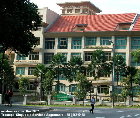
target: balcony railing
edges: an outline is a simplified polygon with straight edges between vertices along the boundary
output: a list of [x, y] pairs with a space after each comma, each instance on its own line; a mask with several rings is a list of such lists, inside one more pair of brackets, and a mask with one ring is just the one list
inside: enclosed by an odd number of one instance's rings
[[41, 63], [41, 61], [39, 60], [17, 60], [13, 63], [16, 65], [26, 65], [30, 64], [31, 66], [31, 64], [34, 65]]

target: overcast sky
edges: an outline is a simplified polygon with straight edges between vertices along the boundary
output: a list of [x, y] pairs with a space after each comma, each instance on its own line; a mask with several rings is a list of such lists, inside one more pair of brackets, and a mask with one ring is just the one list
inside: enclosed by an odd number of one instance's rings
[[47, 7], [52, 10], [55, 11], [55, 12], [60, 14], [61, 13], [60, 9], [61, 9], [56, 3], [72, 2], [86, 1], [90, 1], [91, 2], [97, 7], [102, 10], [103, 15], [104, 14], [125, 13], [139, 13], [140, 15], [140, 0], [31, 0], [29, 1], [33, 2], [38, 5], [39, 8]]

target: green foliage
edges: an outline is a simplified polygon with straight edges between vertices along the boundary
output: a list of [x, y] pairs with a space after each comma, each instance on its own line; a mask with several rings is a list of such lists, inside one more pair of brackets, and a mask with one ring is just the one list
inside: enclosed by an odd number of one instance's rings
[[107, 63], [106, 57], [104, 52], [101, 50], [95, 50], [97, 51], [93, 51], [91, 63], [88, 65], [88, 72], [92, 73], [92, 75], [96, 81], [97, 78], [99, 78], [104, 75], [109, 75], [111, 72], [111, 64], [109, 63]]
[[65, 63], [66, 63], [66, 58], [63, 54], [59, 53], [58, 53], [54, 55], [52, 61], [52, 65], [56, 66], [57, 65], [61, 65]]
[[131, 54], [134, 60], [134, 61], [139, 63], [140, 61], [140, 50], [138, 49], [139, 50], [132, 51]]
[[0, 54], [0, 66], [1, 64], [0, 69], [0, 77], [3, 77], [1, 78], [5, 81], [2, 81], [5, 83], [3, 83], [7, 90], [12, 88], [14, 83], [14, 77], [15, 79], [13, 67], [10, 65], [7, 55], [5, 55], [1, 53]]
[[21, 77], [18, 82], [19, 86], [19, 90], [22, 95], [25, 95], [27, 91], [27, 88], [29, 84], [29, 79], [27, 78]]
[[126, 76], [124, 79], [123, 77], [122, 84], [124, 86], [122, 92], [121, 91], [122, 97], [123, 95], [125, 99], [128, 95], [132, 97], [133, 99], [133, 84], [135, 81], [135, 77], [138, 70], [134, 67], [129, 67], [129, 65], [126, 69]]
[[2, 49], [6, 50], [10, 48], [11, 49], [27, 55], [29, 51], [31, 51], [33, 46], [36, 45], [37, 41], [37, 39], [31, 32], [31, 30], [37, 30], [39, 25], [41, 24], [41, 18], [39, 17], [38, 8], [35, 4], [30, 2], [30, 0], [1, 0], [0, 3], [0, 35], [2, 38], [0, 39], [0, 43], [4, 48]]
[[140, 69], [138, 69], [137, 72], [134, 77], [134, 83], [140, 85]]
[[112, 60], [114, 63], [114, 69], [117, 81], [117, 85], [118, 84], [119, 78], [122, 76], [126, 76], [126, 63], [124, 58], [120, 55], [115, 55], [112, 59]]
[[38, 64], [35, 69], [34, 71], [34, 75], [38, 77], [41, 77], [41, 72], [42, 74], [43, 79], [45, 77], [45, 73], [46, 73], [48, 68], [46, 68], [44, 64]]
[[84, 73], [85, 69], [86, 68], [82, 66], [83, 62], [81, 58], [82, 57], [72, 57], [68, 63], [69, 64], [65, 65], [64, 70], [64, 75], [68, 80], [70, 82], [74, 81], [76, 77], [76, 73], [79, 72], [80, 72]]
[[52, 88], [55, 75], [54, 72], [55, 71], [49, 70], [48, 71], [45, 75], [45, 77], [42, 83], [42, 86], [44, 90], [46, 95], [52, 94]]
[[76, 78], [77, 83], [78, 81], [77, 88], [77, 92], [75, 93], [78, 98], [84, 100], [84, 98], [85, 98], [88, 91], [90, 91], [92, 85], [91, 82], [88, 81], [86, 77], [87, 76], [85, 76], [81, 73], [77, 73]]
[[82, 57], [77, 56], [79, 57], [75, 56], [74, 56], [70, 59], [69, 64], [72, 66], [81, 66], [83, 63], [82, 59], [80, 58]]

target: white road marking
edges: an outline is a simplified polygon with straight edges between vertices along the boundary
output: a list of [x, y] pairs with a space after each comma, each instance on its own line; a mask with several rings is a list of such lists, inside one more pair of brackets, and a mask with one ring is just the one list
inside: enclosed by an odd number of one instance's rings
[[125, 112], [123, 111], [115, 111], [118, 112]]
[[133, 115], [135, 116], [139, 116], [140, 114], [135, 114], [137, 115]]
[[131, 115], [127, 115], [126, 117], [133, 117]]
[[97, 118], [106, 118], [104, 117], [94, 117]]
[[120, 118], [125, 118], [125, 116], [121, 116]]

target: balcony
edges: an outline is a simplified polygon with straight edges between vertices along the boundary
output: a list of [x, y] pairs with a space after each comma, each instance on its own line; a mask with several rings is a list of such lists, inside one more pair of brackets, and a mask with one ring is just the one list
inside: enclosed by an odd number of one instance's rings
[[42, 62], [39, 60], [17, 60], [13, 63], [17, 66], [18, 65], [36, 65]]
[[[36, 78], [38, 78], [36, 76], [32, 75], [22, 75], [22, 77], [26, 77], [34, 80]], [[17, 78], [21, 77], [21, 75], [16, 75]]]
[[88, 77], [88, 79], [90, 82], [91, 80], [94, 85], [103, 84], [111, 84], [112, 80], [111, 82], [111, 77], [102, 77], [99, 79], [98, 79], [95, 81], [93, 77]]

